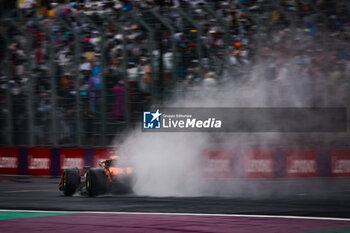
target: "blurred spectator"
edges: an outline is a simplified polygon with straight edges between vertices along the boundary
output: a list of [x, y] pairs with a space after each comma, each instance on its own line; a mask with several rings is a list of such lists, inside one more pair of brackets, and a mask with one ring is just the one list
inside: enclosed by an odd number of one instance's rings
[[138, 68], [139, 77], [138, 81], [141, 93], [142, 92], [144, 93], [148, 93], [152, 90], [150, 90], [151, 86], [151, 78], [152, 80], [151, 72], [152, 70], [151, 65], [147, 59], [146, 57], [142, 57], [141, 56], [140, 61]]
[[115, 101], [115, 105], [113, 113], [113, 117], [114, 117], [120, 120], [123, 119], [124, 119], [125, 113], [125, 102], [124, 97], [125, 93], [124, 86], [124, 81], [122, 80], [120, 80], [116, 86], [113, 89], [116, 96]]

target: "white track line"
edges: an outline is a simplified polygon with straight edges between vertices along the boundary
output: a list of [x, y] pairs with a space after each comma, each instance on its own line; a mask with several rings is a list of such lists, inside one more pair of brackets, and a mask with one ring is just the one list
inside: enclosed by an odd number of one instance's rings
[[255, 218], [273, 218], [294, 219], [317, 220], [321, 220], [344, 221], [350, 221], [350, 218], [342, 218], [324, 217], [292, 216], [267, 215], [258, 215], [236, 214], [212, 214], [190, 213], [175, 213], [145, 212], [107, 212], [85, 211], [56, 211], [34, 210], [18, 210], [4, 209], [0, 209], [0, 212], [10, 211], [13, 212], [30, 212], [53, 213], [75, 213], [79, 214], [80, 213], [103, 214], [116, 214], [139, 215], [163, 215], [186, 216], [205, 216], [228, 217], [232, 217]]

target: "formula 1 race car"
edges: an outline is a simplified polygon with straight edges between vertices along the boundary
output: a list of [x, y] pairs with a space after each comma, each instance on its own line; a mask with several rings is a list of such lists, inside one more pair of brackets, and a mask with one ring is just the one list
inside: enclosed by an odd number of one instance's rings
[[78, 168], [71, 168], [65, 169], [61, 178], [59, 185], [59, 190], [63, 192], [65, 196], [70, 196], [78, 191], [82, 194], [86, 194], [91, 197], [91, 196], [102, 195], [108, 193], [119, 193], [117, 194], [132, 193], [132, 169], [128, 166], [120, 166], [117, 158], [113, 157], [113, 158], [101, 161], [98, 168], [92, 168], [88, 166], [84, 167], [85, 171], [83, 175], [80, 175]]

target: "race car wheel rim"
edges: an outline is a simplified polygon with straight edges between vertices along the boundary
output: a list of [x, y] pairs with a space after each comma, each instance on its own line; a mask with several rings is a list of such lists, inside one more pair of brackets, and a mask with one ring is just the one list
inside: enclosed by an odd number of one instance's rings
[[90, 183], [89, 176], [87, 176], [86, 185], [88, 190], [90, 187]]
[[64, 172], [63, 177], [63, 188], [65, 188], [67, 184], [66, 175]]

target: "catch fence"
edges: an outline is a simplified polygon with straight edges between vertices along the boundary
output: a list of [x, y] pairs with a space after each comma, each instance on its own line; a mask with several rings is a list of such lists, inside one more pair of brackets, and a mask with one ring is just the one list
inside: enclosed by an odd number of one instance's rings
[[[329, 8], [325, 5], [316, 5], [315, 1], [303, 1], [303, 5], [296, 1], [237, 1], [237, 3], [225, 2], [169, 7], [155, 7], [147, 9], [136, 8], [117, 12], [86, 10], [48, 17], [28, 16], [19, 11], [12, 11], [1, 19], [0, 37], [3, 50], [1, 54], [1, 87], [0, 91], [1, 125], [0, 146], [54, 147], [104, 147], [110, 145], [116, 137], [123, 137], [127, 131], [140, 121], [141, 112], [153, 106], [161, 106], [174, 97], [183, 95], [193, 86], [213, 80], [222, 85], [229, 79], [239, 80], [250, 76], [252, 66], [262, 64], [266, 67], [265, 72], [272, 81], [275, 77], [277, 67], [287, 59], [297, 57], [302, 62], [317, 62], [326, 72], [316, 74], [310, 86], [311, 97], [317, 105], [324, 106], [343, 105], [348, 95], [347, 81], [331, 80], [325, 85], [317, 83], [341, 72], [346, 73], [343, 69], [343, 63], [337, 57], [340, 50], [348, 45], [346, 41], [333, 36], [341, 31], [334, 16], [341, 18], [343, 11], [348, 12], [350, 7], [347, 1], [328, 1], [337, 2], [333, 8]], [[311, 53], [321, 61], [302, 59], [305, 53]], [[344, 101], [331, 97], [340, 90], [344, 92]]]

